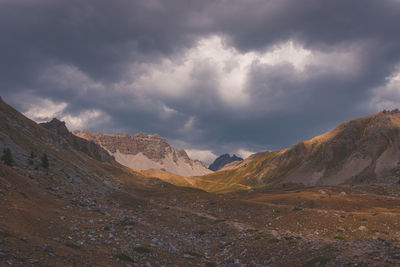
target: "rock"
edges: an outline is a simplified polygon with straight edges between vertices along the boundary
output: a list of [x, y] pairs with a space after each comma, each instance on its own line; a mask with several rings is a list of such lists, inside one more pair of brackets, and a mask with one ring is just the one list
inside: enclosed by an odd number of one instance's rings
[[375, 232], [373, 235], [373, 239], [376, 240], [380, 239], [380, 237], [381, 237], [379, 232]]
[[366, 231], [367, 229], [367, 227], [365, 226], [361, 226], [357, 229], [361, 231]]
[[121, 225], [134, 225], [136, 223], [134, 219], [133, 218], [125, 217], [121, 219], [120, 222]]
[[276, 238], [280, 237], [280, 236], [279, 232], [275, 230], [271, 230], [271, 234]]
[[73, 227], [70, 227], [70, 231], [74, 232], [78, 232], [79, 230], [79, 228], [75, 226], [71, 226]]
[[340, 194], [340, 196], [344, 196], [347, 195], [346, 192], [342, 191]]
[[188, 254], [184, 254], [183, 257], [185, 258], [192, 259], [196, 258], [193, 256]]
[[237, 161], [242, 161], [243, 159], [239, 157], [238, 157], [234, 154], [232, 157], [228, 154], [224, 154], [215, 159], [215, 160], [209, 167], [210, 170], [215, 171], [219, 170], [220, 169], [226, 165], [232, 162]]
[[[138, 133], [134, 135], [124, 134], [112, 134], [96, 133], [86, 130], [82, 131], [74, 131], [74, 135], [95, 143], [108, 150], [110, 154], [115, 156], [120, 163], [132, 169], [148, 169], [150, 167], [159, 169], [164, 168], [166, 171], [185, 176], [202, 175], [210, 173], [212, 172], [206, 168], [203, 163], [197, 160], [191, 160], [184, 150], [178, 150], [170, 146], [166, 141], [166, 139], [157, 134]], [[145, 166], [141, 163], [143, 157], [147, 158], [147, 162]]]
[[54, 250], [51, 245], [47, 244], [45, 244], [44, 249], [45, 252], [50, 253], [54, 253]]

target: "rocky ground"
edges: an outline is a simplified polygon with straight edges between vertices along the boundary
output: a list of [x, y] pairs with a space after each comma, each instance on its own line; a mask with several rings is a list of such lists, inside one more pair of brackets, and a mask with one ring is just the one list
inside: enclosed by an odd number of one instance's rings
[[149, 180], [147, 186], [140, 187], [123, 179], [118, 188], [107, 194], [86, 193], [44, 177], [31, 178], [21, 175], [9, 168], [2, 165], [0, 185], [0, 265], [5, 266], [187, 266], [390, 266], [400, 265], [400, 227], [399, 223], [400, 209], [400, 197], [397, 188], [368, 187], [285, 188], [270, 190], [258, 190], [221, 195], [217, 195], [190, 188], [180, 188], [155, 180]]

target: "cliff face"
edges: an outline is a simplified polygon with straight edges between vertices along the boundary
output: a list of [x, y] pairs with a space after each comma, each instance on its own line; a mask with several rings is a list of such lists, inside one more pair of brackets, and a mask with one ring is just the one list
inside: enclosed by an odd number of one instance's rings
[[235, 155], [231, 156], [228, 154], [224, 154], [220, 156], [209, 166], [210, 171], [211, 170], [216, 171], [222, 168], [226, 165], [233, 162], [238, 161], [242, 161], [243, 159]]
[[68, 145], [77, 150], [82, 152], [95, 159], [104, 162], [110, 162], [115, 159], [104, 149], [100, 146], [91, 141], [81, 138], [72, 134], [67, 128], [64, 122], [54, 118], [50, 122], [42, 123], [38, 124], [49, 130], [62, 137], [66, 142], [64, 146]]
[[200, 161], [190, 159], [184, 150], [177, 150], [170, 146], [163, 137], [157, 134], [153, 134], [139, 133], [134, 135], [122, 134], [95, 133], [88, 130], [83, 131], [75, 131], [74, 135], [96, 143], [108, 151], [120, 163], [130, 168], [142, 170], [151, 169], [164, 169], [169, 172], [184, 176], [193, 176], [211, 173]]

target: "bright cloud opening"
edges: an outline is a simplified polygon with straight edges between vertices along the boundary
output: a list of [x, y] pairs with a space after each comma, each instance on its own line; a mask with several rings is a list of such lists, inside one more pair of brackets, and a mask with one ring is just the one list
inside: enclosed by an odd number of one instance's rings
[[256, 152], [253, 152], [248, 150], [242, 149], [238, 149], [235, 154], [243, 158], [244, 159], [255, 153]]
[[393, 109], [400, 108], [400, 68], [396, 68], [399, 69], [393, 75], [389, 76], [386, 80], [386, 84], [373, 90], [373, 98], [369, 104], [371, 109], [375, 111], [379, 110], [388, 109]]
[[210, 165], [217, 157], [211, 150], [207, 150], [189, 149], [185, 149], [185, 150], [190, 158], [195, 160], [199, 160], [203, 162], [206, 166]]
[[51, 120], [51, 119], [56, 117], [60, 117], [62, 113], [67, 106], [67, 103], [63, 102], [56, 102], [49, 99], [35, 99], [35, 102], [28, 105], [27, 109], [23, 114], [28, 117], [37, 122], [45, 122]]

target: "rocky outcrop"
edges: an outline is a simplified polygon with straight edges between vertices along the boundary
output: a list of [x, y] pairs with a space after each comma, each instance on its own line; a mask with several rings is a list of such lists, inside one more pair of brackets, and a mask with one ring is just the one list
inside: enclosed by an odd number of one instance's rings
[[77, 150], [84, 153], [93, 158], [100, 161], [105, 162], [109, 162], [115, 159], [103, 148], [92, 141], [87, 140], [74, 135], [70, 132], [66, 126], [65, 122], [59, 120], [54, 117], [50, 122], [40, 123], [41, 126], [53, 132], [66, 141], [64, 144], [64, 146], [68, 145]]
[[38, 124], [45, 128], [54, 132], [59, 135], [63, 136], [67, 136], [71, 134], [67, 128], [65, 122], [61, 121], [56, 118], [53, 118], [50, 122], [42, 123]]
[[209, 167], [210, 170], [215, 171], [219, 170], [220, 169], [226, 165], [233, 162], [238, 161], [242, 161], [243, 159], [235, 155], [231, 156], [228, 154], [224, 154], [215, 159], [215, 160]]
[[190, 159], [184, 150], [176, 150], [167, 143], [166, 139], [157, 134], [138, 133], [133, 135], [123, 133], [119, 134], [95, 133], [88, 130], [82, 131], [74, 131], [74, 135], [96, 143], [108, 151], [120, 163], [132, 169], [146, 170], [147, 169], [164, 169], [169, 172], [184, 176], [194, 176], [207, 174], [211, 172], [199, 161]]

